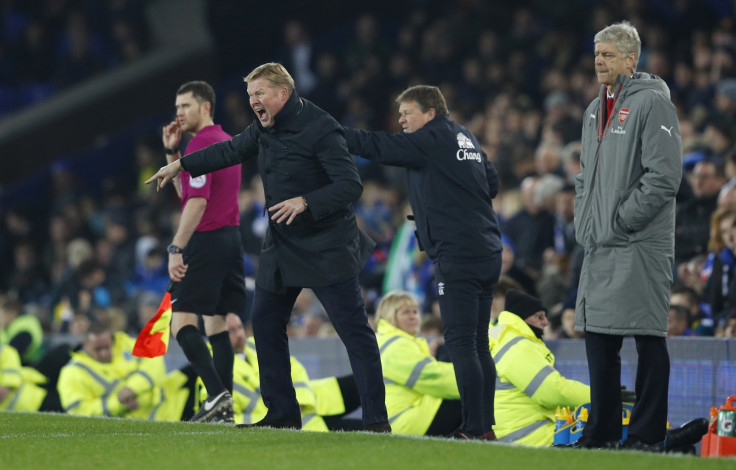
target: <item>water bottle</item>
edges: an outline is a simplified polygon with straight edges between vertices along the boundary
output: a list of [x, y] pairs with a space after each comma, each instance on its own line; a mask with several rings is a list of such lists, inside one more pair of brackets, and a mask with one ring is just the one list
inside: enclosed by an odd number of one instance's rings
[[570, 418], [570, 412], [568, 407], [559, 407], [558, 405], [555, 415], [555, 432], [554, 434], [553, 445], [570, 444], [570, 431], [571, 427]]
[[734, 406], [734, 402], [736, 402], [736, 396], [728, 396], [726, 402], [726, 404], [721, 406], [718, 413], [717, 424], [717, 435], [724, 437], [732, 437], [736, 436], [736, 432], [735, 428], [736, 422], [736, 406]]

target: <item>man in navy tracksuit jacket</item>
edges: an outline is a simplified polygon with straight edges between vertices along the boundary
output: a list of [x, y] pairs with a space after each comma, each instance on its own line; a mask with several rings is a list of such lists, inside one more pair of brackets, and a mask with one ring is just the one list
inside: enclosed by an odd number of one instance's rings
[[407, 168], [409, 184], [409, 196], [415, 219], [419, 244], [434, 262], [440, 308], [443, 321], [445, 342], [455, 369], [463, 410], [463, 423], [457, 437], [495, 439], [492, 429], [496, 371], [488, 346], [488, 331], [493, 288], [499, 279], [502, 247], [498, 225], [491, 201], [498, 191], [498, 177], [495, 169], [488, 161], [477, 140], [467, 129], [450, 120], [445, 100], [437, 87], [421, 85], [408, 88], [396, 100], [399, 104], [399, 122], [405, 132], [397, 134], [345, 129], [349, 152], [389, 165]]

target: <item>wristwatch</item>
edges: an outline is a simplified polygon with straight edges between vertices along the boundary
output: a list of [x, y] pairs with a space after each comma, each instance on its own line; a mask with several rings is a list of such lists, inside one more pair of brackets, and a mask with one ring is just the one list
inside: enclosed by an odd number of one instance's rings
[[179, 153], [179, 150], [177, 149], [172, 148], [164, 147], [164, 150], [166, 154], [173, 155]]
[[169, 254], [176, 254], [183, 253], [183, 248], [181, 248], [173, 244], [172, 244], [167, 247], [167, 250]]

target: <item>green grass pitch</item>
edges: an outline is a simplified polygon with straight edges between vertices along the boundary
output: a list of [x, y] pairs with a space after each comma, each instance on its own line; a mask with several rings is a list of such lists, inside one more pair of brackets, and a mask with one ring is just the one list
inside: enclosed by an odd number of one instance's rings
[[215, 469], [323, 469], [422, 470], [426, 469], [551, 470], [557, 469], [622, 470], [736, 469], [736, 458], [712, 459], [678, 455], [645, 454], [632, 452], [559, 449], [537, 449], [490, 443], [358, 433], [317, 433], [263, 429], [238, 429], [231, 426], [208, 424], [148, 422], [131, 420], [75, 417], [58, 414], [0, 412], [0, 469], [78, 469], [125, 470], [188, 469], [208, 470]]

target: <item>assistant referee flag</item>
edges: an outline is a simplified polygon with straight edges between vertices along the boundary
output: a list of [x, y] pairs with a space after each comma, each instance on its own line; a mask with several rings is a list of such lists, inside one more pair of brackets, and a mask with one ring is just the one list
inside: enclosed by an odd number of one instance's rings
[[139, 357], [156, 357], [165, 355], [167, 351], [170, 334], [170, 324], [172, 316], [171, 294], [169, 289], [164, 296], [162, 301], [155, 316], [149, 320], [138, 336], [133, 349], [133, 355]]

